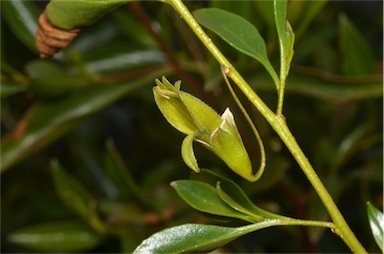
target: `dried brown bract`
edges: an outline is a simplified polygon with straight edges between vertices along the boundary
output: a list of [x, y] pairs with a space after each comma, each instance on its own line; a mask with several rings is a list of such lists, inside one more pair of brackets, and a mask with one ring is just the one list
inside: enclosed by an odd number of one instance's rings
[[64, 48], [70, 44], [73, 39], [77, 36], [81, 29], [77, 28], [69, 30], [62, 30], [52, 26], [46, 16], [44, 11], [39, 18], [39, 25], [36, 33], [35, 42], [41, 58], [50, 58], [60, 50]]

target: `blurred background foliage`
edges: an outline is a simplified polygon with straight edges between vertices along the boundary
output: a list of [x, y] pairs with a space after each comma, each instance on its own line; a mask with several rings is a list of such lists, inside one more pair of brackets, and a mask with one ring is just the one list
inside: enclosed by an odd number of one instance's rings
[[[169, 184], [173, 180], [189, 178], [190, 171], [181, 160], [180, 151], [182, 136], [169, 125], [154, 104], [152, 93], [154, 79], [166, 74], [170, 81], [183, 80], [183, 89], [199, 97], [221, 113], [227, 106], [231, 107], [254, 165], [258, 165], [258, 150], [255, 140], [224, 85], [219, 66], [171, 8], [163, 3], [148, 1], [132, 3], [118, 9], [95, 24], [84, 29], [71, 45], [52, 59], [39, 60], [34, 43], [37, 19], [47, 2], [14, 0], [1, 2], [1, 222], [1, 252], [33, 252], [50, 251], [73, 252], [131, 252], [143, 239], [163, 228], [188, 222], [208, 223], [213, 220], [195, 211], [179, 198]], [[383, 155], [382, 145], [383, 131], [382, 82], [383, 28], [382, 1], [289, 1], [289, 19], [296, 34], [295, 55], [287, 84], [284, 111], [289, 126], [363, 245], [371, 252], [379, 251], [370, 232], [366, 211], [367, 200], [380, 209], [383, 205]], [[257, 183], [249, 183], [230, 173], [221, 161], [205, 150], [196, 147], [200, 165], [223, 172], [238, 182], [257, 205], [271, 211], [297, 218], [327, 220], [327, 214], [320, 201], [289, 153], [258, 112], [248, 105], [266, 146], [267, 154], [267, 168], [264, 176]], [[317, 228], [268, 228], [244, 237], [223, 248], [222, 252], [348, 252], [342, 241], [326, 230]], [[243, 16], [257, 27], [266, 42], [271, 61], [278, 70], [279, 56], [271, 1], [191, 1], [186, 3], [192, 11], [204, 7], [222, 8]], [[274, 84], [259, 63], [237, 52], [211, 33], [213, 40], [272, 109], [277, 104]]]

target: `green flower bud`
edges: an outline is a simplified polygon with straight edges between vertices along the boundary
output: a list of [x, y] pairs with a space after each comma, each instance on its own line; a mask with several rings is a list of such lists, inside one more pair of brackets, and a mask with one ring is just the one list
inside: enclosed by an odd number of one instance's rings
[[197, 172], [200, 170], [195, 157], [193, 147], [193, 141], [199, 142], [213, 152], [226, 163], [229, 168], [242, 177], [250, 181], [255, 180], [252, 170], [252, 165], [237, 128], [231, 111], [227, 108], [221, 117], [210, 107], [199, 99], [187, 93], [180, 90], [180, 81], [176, 82], [174, 86], [163, 76], [162, 81], [156, 80], [157, 85], [153, 90], [156, 103], [162, 113], [168, 122], [179, 131], [187, 135], [182, 144], [181, 152], [184, 162], [193, 170]]
[[252, 182], [253, 175], [252, 170], [252, 165], [237, 128], [234, 121], [233, 115], [228, 107], [222, 115], [222, 122], [219, 128], [218, 128], [211, 134], [210, 139], [210, 143], [209, 145], [212, 151], [226, 163], [229, 168], [242, 177]]
[[174, 86], [163, 76], [162, 81], [156, 80], [157, 85], [153, 90], [156, 103], [162, 113], [168, 122], [175, 128], [181, 132], [188, 135], [204, 129], [205, 130], [213, 131], [221, 122], [220, 116], [210, 107], [199, 99], [187, 93], [180, 90], [181, 81], [177, 81]]

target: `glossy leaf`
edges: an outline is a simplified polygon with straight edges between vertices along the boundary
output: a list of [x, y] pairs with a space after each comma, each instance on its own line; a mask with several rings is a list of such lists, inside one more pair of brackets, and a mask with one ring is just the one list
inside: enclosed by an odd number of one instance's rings
[[283, 218], [281, 219], [287, 218], [282, 216], [266, 211], [258, 207], [252, 202], [241, 188], [241, 187], [231, 180], [213, 171], [205, 169], [202, 169], [198, 175], [192, 175], [192, 179], [207, 183], [208, 184], [216, 189], [217, 193], [223, 201], [234, 209], [240, 212], [248, 215], [256, 220], [260, 220], [264, 218], [276, 219]]
[[82, 222], [63, 221], [61, 222], [56, 222], [34, 225], [20, 229], [8, 235], [8, 240], [13, 243], [35, 251], [42, 252], [79, 252], [88, 251], [96, 247], [101, 242], [102, 238], [91, 228], [86, 224]]
[[59, 196], [65, 204], [76, 212], [84, 218], [93, 226], [98, 230], [103, 230], [103, 226], [101, 221], [98, 218], [95, 205], [96, 205], [96, 201], [90, 194], [82, 184], [65, 172], [65, 171], [57, 161], [52, 161], [51, 165], [53, 178], [56, 191]]
[[208, 252], [224, 245], [232, 241], [241, 236], [265, 227], [268, 227], [263, 223], [258, 223], [247, 226], [234, 228], [211, 225], [191, 224], [187, 224], [166, 229], [153, 235], [141, 243], [133, 253], [173, 253], [196, 252]]
[[27, 90], [27, 86], [24, 84], [9, 84], [2, 82], [0, 85], [0, 98], [2, 97], [6, 97]]
[[367, 206], [367, 210], [369, 222], [371, 229], [372, 233], [377, 244], [380, 248], [383, 253], [384, 251], [384, 214], [370, 203], [368, 201]]
[[121, 31], [122, 34], [128, 39], [129, 39], [130, 43], [136, 43], [147, 48], [157, 48], [157, 44], [153, 37], [149, 33], [144, 26], [142, 22], [133, 15], [123, 9], [120, 12], [120, 9], [113, 13], [114, 20], [115, 20], [117, 25]]
[[191, 206], [197, 210], [207, 213], [223, 216], [229, 217], [236, 218], [248, 221], [252, 221], [245, 215], [233, 209], [224, 202], [221, 199], [218, 195], [216, 189], [208, 184], [196, 181], [190, 180], [179, 180], [171, 183], [171, 186], [175, 189], [179, 196], [187, 202]]
[[[355, 78], [351, 76], [342, 76], [329, 74], [329, 73], [314, 70], [310, 71], [297, 73], [291, 71], [285, 90], [288, 93], [294, 93], [301, 94], [323, 100], [327, 100], [333, 102], [341, 102], [351, 100], [364, 100], [372, 98], [381, 98], [383, 94], [382, 77], [379, 75], [375, 76], [375, 75], [359, 78]], [[249, 82], [255, 89], [267, 91], [274, 91], [271, 88], [271, 83], [267, 75], [259, 73], [252, 78], [251, 78]]]
[[128, 69], [141, 68], [148, 66], [151, 66], [163, 64], [166, 62], [166, 58], [164, 54], [157, 50], [137, 50], [133, 51], [126, 46], [120, 47], [119, 44], [114, 41], [109, 44], [105, 43], [103, 48], [96, 50], [91, 51], [93, 57], [88, 56], [84, 64], [87, 70], [93, 73], [116, 73], [124, 71]]
[[38, 24], [38, 17], [40, 13], [38, 9], [32, 1], [16, 0], [10, 1], [2, 1], [1, 4], [2, 10], [2, 14], [5, 18], [12, 31], [28, 48], [34, 52], [38, 52], [35, 45], [35, 34], [37, 30]]
[[220, 9], [211, 8], [209, 9], [200, 9], [194, 12], [195, 17], [199, 23], [217, 34], [229, 44], [241, 52], [259, 61], [267, 70], [277, 86], [279, 84], [278, 77], [269, 60], [267, 54], [266, 46], [264, 41], [255, 27], [249, 22], [240, 16], [234, 14]]
[[31, 80], [30, 85], [30, 89], [39, 99], [43, 100], [50, 100], [57, 99], [66, 95], [72, 91], [73, 89], [82, 87], [90, 84], [90, 80], [86, 78], [72, 75], [62, 66], [52, 61], [38, 59], [30, 62], [26, 66], [26, 71]]
[[112, 140], [108, 140], [106, 144], [107, 150], [104, 159], [105, 169], [107, 175], [114, 185], [118, 190], [121, 196], [126, 197], [133, 195], [139, 200], [147, 204], [147, 198], [143, 194], [142, 190], [135, 181], [129, 170], [126, 165], [123, 159], [117, 150]]
[[257, 15], [260, 15], [260, 18], [267, 24], [268, 28], [268, 33], [272, 33], [275, 32], [276, 28], [275, 29], [274, 10], [274, 6], [273, 1], [252, 1], [252, 2], [255, 6], [257, 13]]
[[339, 40], [342, 54], [344, 62], [344, 73], [348, 75], [366, 75], [375, 73], [374, 58], [369, 46], [360, 32], [356, 28], [349, 20], [345, 15], [340, 15], [340, 25]]
[[295, 33], [298, 38], [302, 38], [301, 37], [306, 31], [311, 22], [315, 19], [328, 1], [326, 0], [320, 0], [316, 1], [289, 1], [288, 6], [288, 11], [287, 15], [289, 20], [295, 28]]
[[223, 201], [236, 210], [237, 210], [254, 218], [258, 221], [260, 221], [266, 218], [273, 219], [283, 219], [284, 217], [264, 210], [258, 207], [252, 203], [243, 191], [238, 185], [231, 181], [227, 180], [228, 181], [218, 182], [216, 186], [218, 194]]
[[1, 145], [1, 159], [2, 157], [1, 170], [3, 171], [7, 169], [17, 162], [36, 152], [67, 132], [76, 126], [87, 117], [99, 111], [137, 88], [151, 83], [158, 74], [157, 73], [141, 79], [122, 84], [116, 84], [112, 86], [103, 85], [93, 86], [89, 89], [82, 90], [62, 100], [49, 103], [38, 103], [32, 107], [24, 120], [25, 129], [20, 133], [16, 130], [3, 139]]

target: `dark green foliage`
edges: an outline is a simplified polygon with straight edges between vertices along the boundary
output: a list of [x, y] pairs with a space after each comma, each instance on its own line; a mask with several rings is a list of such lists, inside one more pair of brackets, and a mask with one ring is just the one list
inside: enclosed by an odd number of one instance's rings
[[[241, 190], [222, 178], [219, 185], [216, 178], [205, 172], [189, 177], [194, 181], [187, 181], [190, 171], [180, 157], [180, 146], [183, 136], [169, 125], [155, 106], [152, 91], [156, 79], [166, 74], [171, 82], [182, 79], [184, 88], [221, 113], [229, 105], [236, 118], [236, 122], [253, 164], [258, 166], [258, 148], [250, 130], [225, 87], [216, 62], [169, 6], [159, 2], [132, 3], [118, 9], [81, 33], [69, 47], [50, 60], [38, 60], [33, 38], [38, 16], [45, 4], [39, 1], [1, 1], [1, 150], [1, 252], [59, 251], [64, 252], [131, 252], [145, 239], [156, 232], [180, 225], [205, 232], [236, 232], [222, 238], [218, 244], [207, 241], [203, 247], [189, 250], [206, 250], [217, 247], [259, 228], [244, 231], [244, 221], [258, 221], [259, 217], [250, 218], [243, 211], [270, 212], [301, 219], [328, 220], [326, 211], [302, 173], [277, 136], [256, 111], [244, 103], [256, 124], [266, 147], [267, 165], [264, 176], [254, 184], [242, 180], [198, 144], [193, 146], [200, 165], [221, 173], [238, 184]], [[382, 2], [351, 2], [289, 1], [287, 16], [296, 35], [293, 58], [288, 76], [283, 112], [293, 133], [359, 239], [369, 252], [380, 252], [372, 233], [366, 212], [366, 202], [370, 201], [374, 207], [382, 207], [383, 190], [382, 127]], [[277, 101], [275, 84], [262, 65], [279, 73], [279, 44], [273, 16], [273, 5], [266, 1], [186, 1], [190, 10], [213, 7], [236, 13], [257, 29], [265, 43], [266, 56], [242, 49], [239, 45], [231, 47], [214, 33], [208, 31], [211, 38], [266, 103], [273, 108]], [[326, 228], [285, 227], [263, 230], [238, 239], [222, 248], [226, 252], [346, 252], [348, 248]], [[215, 206], [224, 206], [229, 209], [209, 214], [208, 208], [198, 209], [192, 203], [199, 199], [187, 201], [197, 212], [176, 194], [185, 197], [193, 184], [201, 185], [208, 190], [207, 195], [215, 195]], [[23, 237], [34, 232], [47, 240], [33, 243], [25, 242]], [[64, 240], [60, 242], [50, 236], [54, 231], [63, 233]], [[88, 241], [77, 243], [78, 234], [88, 234]], [[373, 6], [363, 20], [360, 9]], [[217, 223], [224, 227], [200, 225]], [[369, 219], [375, 218], [370, 207]]]

